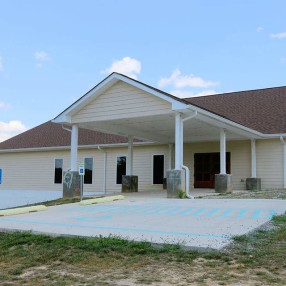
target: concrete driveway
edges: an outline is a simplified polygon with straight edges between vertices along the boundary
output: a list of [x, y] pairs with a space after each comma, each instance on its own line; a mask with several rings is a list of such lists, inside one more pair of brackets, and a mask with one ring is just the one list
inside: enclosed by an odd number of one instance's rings
[[0, 228], [7, 230], [29, 230], [42, 233], [62, 235], [97, 236], [119, 235], [124, 238], [140, 241], [150, 241], [154, 243], [179, 243], [188, 247], [220, 249], [231, 242], [231, 236], [241, 235], [253, 230], [270, 220], [274, 214], [283, 214], [286, 210], [286, 200], [244, 200], [200, 199], [196, 200], [162, 199], [127, 197], [126, 200], [96, 205], [83, 206], [72, 204], [50, 207], [47, 211], [7, 217], [0, 217]]

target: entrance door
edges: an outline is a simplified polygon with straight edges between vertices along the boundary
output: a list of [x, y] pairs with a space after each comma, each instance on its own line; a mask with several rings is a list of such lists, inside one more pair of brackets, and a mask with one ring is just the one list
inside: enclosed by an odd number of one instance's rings
[[153, 158], [153, 184], [163, 184], [164, 172], [164, 155], [154, 155]]
[[[194, 156], [194, 187], [197, 188], [214, 188], [215, 180], [215, 174], [219, 174], [220, 172], [220, 153], [218, 152], [216, 153], [195, 153]], [[226, 152], [226, 171], [229, 175], [230, 173], [230, 152]]]

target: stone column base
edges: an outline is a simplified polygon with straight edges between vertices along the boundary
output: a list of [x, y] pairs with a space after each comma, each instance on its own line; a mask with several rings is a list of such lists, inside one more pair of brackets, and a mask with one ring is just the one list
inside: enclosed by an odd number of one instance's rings
[[246, 181], [246, 190], [255, 191], [260, 191], [261, 189], [261, 179], [259, 178], [247, 178]]
[[216, 174], [215, 177], [215, 192], [220, 193], [228, 193], [233, 191], [232, 179], [232, 175], [230, 174]]
[[80, 196], [80, 176], [78, 172], [76, 171], [67, 171], [63, 173], [63, 198], [79, 198]]
[[178, 198], [178, 191], [183, 189], [184, 184], [183, 179], [184, 171], [182, 170], [178, 170], [172, 169], [174, 170], [167, 171], [167, 198]]
[[123, 175], [125, 176], [122, 176], [122, 193], [127, 193], [138, 192], [138, 176], [130, 175], [132, 176], [127, 175]]

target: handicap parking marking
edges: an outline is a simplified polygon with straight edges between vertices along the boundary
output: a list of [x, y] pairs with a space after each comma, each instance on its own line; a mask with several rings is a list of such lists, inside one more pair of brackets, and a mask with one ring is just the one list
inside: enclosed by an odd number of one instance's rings
[[151, 203], [153, 204], [135, 205], [102, 205], [80, 206], [75, 209], [70, 209], [66, 211], [70, 212], [76, 212], [88, 214], [117, 214], [115, 213], [124, 214], [151, 215], [158, 215], [166, 216], [170, 215], [175, 216], [198, 217], [213, 218], [220, 218], [257, 219], [271, 219], [277, 213], [279, 213], [279, 210], [260, 209], [232, 208], [216, 208], [176, 206], [168, 204], [159, 204]]
[[78, 217], [68, 217], [68, 219], [73, 220], [80, 222], [100, 222], [108, 220], [110, 220], [114, 217], [111, 215], [107, 215], [102, 216], [92, 216], [86, 217], [88, 216]]

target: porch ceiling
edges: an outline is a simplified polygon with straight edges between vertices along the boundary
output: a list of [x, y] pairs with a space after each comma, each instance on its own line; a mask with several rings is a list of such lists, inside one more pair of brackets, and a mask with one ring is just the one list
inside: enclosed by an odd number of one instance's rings
[[[137, 138], [155, 142], [166, 143], [175, 143], [175, 113], [171, 113], [169, 114], [157, 115], [145, 117], [127, 118], [123, 119], [81, 123], [79, 126], [83, 128], [101, 131], [109, 133], [127, 136], [128, 135], [132, 135]], [[184, 122], [184, 142], [216, 141], [219, 140], [219, 126], [214, 126], [204, 122], [199, 117]], [[226, 130], [227, 136], [227, 140], [234, 140], [245, 139], [248, 137]]]

